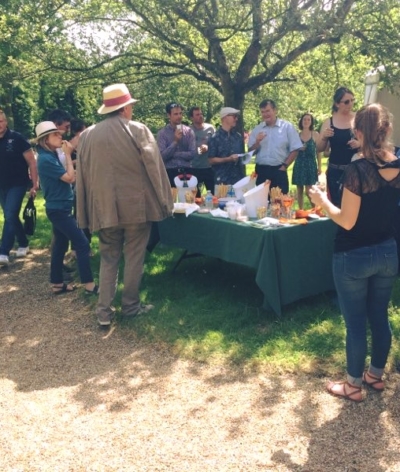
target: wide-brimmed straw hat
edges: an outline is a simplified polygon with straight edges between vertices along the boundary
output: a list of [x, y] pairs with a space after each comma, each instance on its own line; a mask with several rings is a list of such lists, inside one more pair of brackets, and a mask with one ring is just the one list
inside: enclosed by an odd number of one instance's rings
[[101, 114], [105, 114], [110, 113], [119, 109], [131, 103], [139, 101], [133, 98], [132, 98], [128, 89], [125, 84], [114, 84], [107, 87], [103, 89], [103, 105], [99, 108], [98, 113]]
[[36, 142], [41, 138], [52, 133], [57, 132], [61, 134], [62, 136], [62, 131], [58, 130], [56, 126], [53, 122], [49, 121], [45, 121], [40, 123], [35, 127], [36, 138], [33, 140]]

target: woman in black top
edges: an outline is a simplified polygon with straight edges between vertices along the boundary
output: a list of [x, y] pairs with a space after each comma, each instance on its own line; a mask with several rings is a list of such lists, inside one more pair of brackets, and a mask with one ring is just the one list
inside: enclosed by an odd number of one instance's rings
[[[323, 208], [335, 223], [339, 225], [334, 247], [333, 266], [333, 274], [341, 310], [345, 320], [346, 332], [347, 381], [343, 382], [329, 382], [327, 388], [330, 393], [355, 401], [362, 401], [362, 383], [380, 392], [384, 389], [383, 374], [391, 344], [391, 332], [388, 320], [388, 307], [398, 267], [396, 242], [393, 237], [393, 223], [400, 198], [400, 160], [393, 155], [389, 137], [392, 130], [391, 116], [387, 109], [378, 104], [370, 104], [358, 111], [355, 118], [354, 131], [360, 146], [361, 158], [349, 164], [344, 171], [343, 180], [343, 192], [340, 209], [327, 199], [327, 195], [314, 186], [310, 191], [312, 201]], [[367, 349], [367, 320], [370, 326], [372, 340], [371, 361], [368, 370], [364, 372]]]
[[329, 140], [330, 153], [327, 174], [327, 185], [330, 198], [334, 205], [340, 207], [340, 185], [342, 176], [346, 167], [350, 162], [353, 155], [357, 152], [359, 145], [352, 132], [352, 124], [355, 116], [352, 110], [355, 99], [353, 93], [348, 89], [344, 87], [340, 87], [335, 93], [333, 99], [332, 116], [325, 121], [322, 126], [320, 136], [317, 143], [317, 151], [321, 152], [326, 150]]

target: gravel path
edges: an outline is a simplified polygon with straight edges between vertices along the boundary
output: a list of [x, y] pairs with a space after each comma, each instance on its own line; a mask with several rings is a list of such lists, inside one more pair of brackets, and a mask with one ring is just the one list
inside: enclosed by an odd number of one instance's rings
[[382, 394], [369, 391], [365, 402], [358, 404], [336, 399], [324, 392], [325, 379], [299, 375], [266, 376], [262, 373], [246, 372], [241, 369], [207, 365], [184, 361], [171, 355], [166, 347], [150, 345], [136, 338], [135, 333], [117, 326], [109, 332], [98, 330], [91, 305], [78, 293], [55, 297], [50, 293], [48, 284], [49, 256], [46, 251], [35, 251], [25, 259], [17, 260], [7, 269], [0, 269], [0, 471], [75, 471], [232, 471], [377, 472], [400, 471], [400, 374], [390, 374], [386, 391]]

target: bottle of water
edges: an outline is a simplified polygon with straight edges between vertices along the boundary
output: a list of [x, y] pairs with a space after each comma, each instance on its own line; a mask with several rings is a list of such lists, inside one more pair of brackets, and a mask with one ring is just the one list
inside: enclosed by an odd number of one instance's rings
[[213, 197], [210, 190], [207, 190], [207, 193], [205, 197], [205, 207], [211, 210], [213, 207]]
[[227, 193], [227, 197], [233, 198], [235, 197], [235, 193], [234, 189], [232, 185], [231, 184]]

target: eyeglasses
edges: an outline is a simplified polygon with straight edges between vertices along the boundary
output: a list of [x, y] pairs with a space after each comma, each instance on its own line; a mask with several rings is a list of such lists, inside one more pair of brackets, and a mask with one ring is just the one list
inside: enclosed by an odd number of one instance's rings
[[344, 104], [347, 105], [351, 103], [354, 103], [355, 102], [355, 98], [351, 98], [353, 99], [349, 99], [339, 102]]

